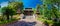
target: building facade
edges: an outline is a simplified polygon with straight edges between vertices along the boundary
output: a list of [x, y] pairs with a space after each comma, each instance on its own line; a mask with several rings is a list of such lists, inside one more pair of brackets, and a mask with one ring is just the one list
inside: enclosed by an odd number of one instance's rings
[[25, 8], [24, 13], [24, 15], [33, 15], [33, 11], [32, 8]]

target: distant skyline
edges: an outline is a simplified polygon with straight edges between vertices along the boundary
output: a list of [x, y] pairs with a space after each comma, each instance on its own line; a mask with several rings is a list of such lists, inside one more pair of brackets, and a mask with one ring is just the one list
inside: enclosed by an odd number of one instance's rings
[[[43, 5], [41, 4], [43, 3], [39, 0], [22, 0], [23, 3], [25, 8], [29, 7], [34, 8], [35, 8], [37, 4]], [[4, 7], [2, 6], [7, 6], [8, 4], [8, 0], [0, 0], [1, 6]]]

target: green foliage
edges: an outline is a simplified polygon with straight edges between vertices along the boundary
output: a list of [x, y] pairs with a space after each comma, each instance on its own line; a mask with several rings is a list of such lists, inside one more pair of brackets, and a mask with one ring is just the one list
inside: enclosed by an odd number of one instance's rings
[[53, 25], [51, 26], [60, 26], [60, 22], [56, 23], [57, 22], [53, 23]]
[[59, 3], [60, 1], [60, 0], [40, 0], [44, 2], [42, 3], [48, 4]]
[[12, 11], [11, 10], [11, 9], [8, 8], [10, 7], [3, 7], [2, 9], [3, 13], [2, 11], [3, 15], [6, 15], [8, 21], [9, 18], [9, 14], [10, 16]]
[[47, 21], [49, 25], [50, 24], [53, 24], [53, 21], [51, 20], [47, 20], [42, 18], [38, 18], [36, 19], [43, 22]]
[[41, 16], [43, 14], [43, 10], [41, 6], [42, 5], [37, 4], [37, 7], [36, 12], [38, 12]]
[[19, 20], [14, 18], [10, 20], [8, 20], [0, 21], [0, 24], [4, 24], [13, 22], [14, 21]]
[[23, 3], [21, 2], [12, 2], [10, 3], [9, 3], [7, 7], [3, 7], [2, 10], [3, 15], [7, 15], [6, 16], [8, 20], [10, 15], [12, 19], [12, 16], [16, 14], [16, 13], [19, 8], [22, 13], [23, 11]]
[[[43, 18], [38, 18], [38, 20], [43, 21], [44, 22], [47, 21], [47, 23], [50, 23], [51, 20], [51, 23], [53, 24], [53, 26], [59, 26], [60, 23], [60, 13], [59, 10], [60, 8], [59, 7], [60, 7], [60, 0], [40, 0], [43, 1], [43, 6], [42, 6], [43, 12], [42, 12], [44, 16]], [[52, 5], [50, 6], [50, 9], [47, 8], [49, 7], [48, 5]], [[55, 6], [55, 5], [57, 5]], [[58, 6], [56, 7], [56, 6]], [[41, 12], [41, 10], [40, 11]], [[43, 19], [43, 18], [45, 18]], [[54, 20], [56, 20], [54, 21]], [[57, 8], [58, 7], [58, 8]], [[41, 9], [41, 8], [40, 8]], [[56, 21], [56, 22], [55, 22]]]
[[20, 9], [21, 13], [23, 11], [23, 7], [24, 7], [22, 2], [13, 2], [11, 3], [7, 6], [11, 8], [9, 9], [16, 9], [14, 10]]
[[59, 13], [57, 8], [53, 6], [51, 10], [52, 14], [57, 18], [58, 18], [58, 13]]
[[[9, 15], [10, 14], [14, 14], [15, 12], [15, 10], [13, 9], [8, 8], [10, 7], [3, 7], [2, 9], [2, 13], [6, 13], [8, 12]], [[7, 11], [7, 12], [6, 12], [6, 11]]]
[[40, 5], [38, 3], [37, 8], [37, 12], [40, 12]]

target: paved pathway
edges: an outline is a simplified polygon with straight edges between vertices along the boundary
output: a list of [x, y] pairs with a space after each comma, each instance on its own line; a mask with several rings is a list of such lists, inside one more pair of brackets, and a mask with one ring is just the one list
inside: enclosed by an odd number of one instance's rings
[[30, 19], [32, 20], [28, 19], [22, 19], [17, 22], [12, 24], [5, 25], [8, 26], [43, 26], [43, 24], [38, 21], [34, 20]]
[[35, 18], [31, 18], [31, 19], [27, 17], [28, 18], [24, 19], [18, 20], [18, 22], [11, 24], [6, 25], [8, 26], [43, 26], [42, 22], [36, 20]]

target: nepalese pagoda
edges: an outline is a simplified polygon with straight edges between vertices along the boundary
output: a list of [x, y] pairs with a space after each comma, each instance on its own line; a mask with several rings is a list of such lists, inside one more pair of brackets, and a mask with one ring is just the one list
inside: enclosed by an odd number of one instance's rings
[[24, 15], [33, 15], [33, 11], [32, 8], [25, 8], [24, 13]]

